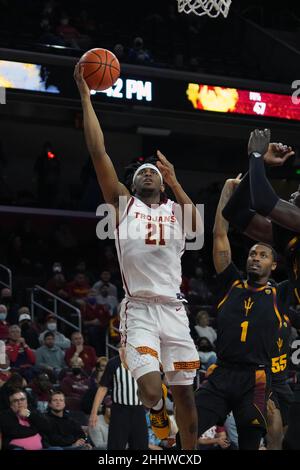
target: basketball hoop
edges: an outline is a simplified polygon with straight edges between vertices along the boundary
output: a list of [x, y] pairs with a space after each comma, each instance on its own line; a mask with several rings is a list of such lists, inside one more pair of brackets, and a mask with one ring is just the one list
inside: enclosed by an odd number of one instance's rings
[[199, 16], [206, 15], [213, 18], [217, 17], [220, 13], [226, 18], [228, 14], [231, 3], [231, 0], [177, 0], [178, 4], [178, 10], [180, 13], [183, 12], [187, 14], [194, 13]]

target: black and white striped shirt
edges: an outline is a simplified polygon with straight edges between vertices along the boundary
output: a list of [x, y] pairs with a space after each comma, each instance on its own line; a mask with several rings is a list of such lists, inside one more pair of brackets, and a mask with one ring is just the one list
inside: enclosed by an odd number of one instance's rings
[[137, 392], [138, 387], [136, 382], [129, 371], [124, 368], [121, 362], [119, 354], [108, 361], [102, 377], [100, 381], [100, 386], [106, 387], [111, 390], [112, 401], [117, 404], [124, 405], [132, 405], [136, 406], [142, 404], [138, 397]]

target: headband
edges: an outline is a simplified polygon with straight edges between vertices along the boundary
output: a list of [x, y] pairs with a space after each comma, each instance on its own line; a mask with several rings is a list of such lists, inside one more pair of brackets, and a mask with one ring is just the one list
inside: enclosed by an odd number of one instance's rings
[[135, 172], [133, 176], [133, 185], [136, 177], [141, 170], [146, 168], [150, 168], [156, 171], [160, 177], [161, 183], [162, 185], [163, 183], [163, 178], [161, 173], [158, 168], [154, 165], [150, 163], [146, 163], [142, 165], [135, 171]]

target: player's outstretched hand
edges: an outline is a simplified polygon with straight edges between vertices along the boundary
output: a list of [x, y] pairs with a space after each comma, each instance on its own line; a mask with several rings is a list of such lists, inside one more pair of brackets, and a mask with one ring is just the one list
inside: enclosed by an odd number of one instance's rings
[[88, 86], [83, 76], [84, 68], [83, 64], [77, 63], [74, 70], [74, 78], [76, 82], [79, 91], [82, 98], [86, 97], [90, 97], [90, 91]]
[[271, 134], [270, 129], [266, 129], [262, 131], [257, 129], [255, 129], [251, 134], [249, 139], [248, 146], [248, 155], [253, 154], [251, 153], [256, 152], [262, 155], [264, 155], [267, 151], [269, 146]]
[[289, 158], [295, 154], [295, 153], [292, 148], [292, 147], [285, 145], [281, 143], [270, 143], [267, 151], [264, 155], [264, 159], [265, 163], [269, 166], [282, 166], [288, 158]]
[[163, 177], [164, 182], [169, 186], [171, 187], [178, 183], [175, 172], [174, 167], [167, 159], [159, 150], [157, 150], [157, 154], [159, 161], [157, 161], [157, 166], [161, 173]]

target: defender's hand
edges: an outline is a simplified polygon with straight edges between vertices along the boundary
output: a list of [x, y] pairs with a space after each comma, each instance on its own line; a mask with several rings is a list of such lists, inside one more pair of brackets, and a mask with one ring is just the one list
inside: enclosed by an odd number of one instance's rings
[[295, 153], [290, 146], [284, 145], [281, 143], [270, 143], [267, 151], [264, 155], [263, 157], [265, 162], [268, 166], [282, 166], [288, 158], [289, 158], [295, 154]]
[[271, 134], [270, 129], [266, 129], [263, 131], [256, 129], [251, 133], [248, 144], [248, 155], [250, 156], [251, 153], [256, 152], [262, 155], [264, 155], [267, 151], [269, 146]]

